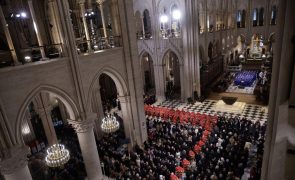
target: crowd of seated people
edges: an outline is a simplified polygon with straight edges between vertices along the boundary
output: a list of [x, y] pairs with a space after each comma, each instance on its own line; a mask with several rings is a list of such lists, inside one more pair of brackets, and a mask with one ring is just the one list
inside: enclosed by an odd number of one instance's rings
[[[262, 159], [264, 136], [266, 129], [266, 124], [261, 125], [259, 122], [254, 123], [246, 119], [222, 117], [218, 117], [217, 121], [208, 133], [206, 128], [201, 122], [194, 124], [188, 121], [171, 121], [157, 116], [147, 117], [148, 139], [144, 144], [143, 149], [136, 145], [133, 152], [130, 153], [126, 151], [120, 154], [116, 150], [119, 142], [112, 138], [105, 138], [99, 147], [101, 156], [103, 160], [105, 173], [116, 179], [173, 179], [182, 178], [195, 180], [196, 179], [241, 179], [244, 173], [244, 169], [248, 166], [248, 160], [249, 152], [253, 146], [257, 146], [257, 162], [251, 170], [251, 175], [250, 179], [259, 179]], [[207, 135], [206, 140], [202, 141], [206, 133]], [[177, 171], [182, 168], [184, 171]]]

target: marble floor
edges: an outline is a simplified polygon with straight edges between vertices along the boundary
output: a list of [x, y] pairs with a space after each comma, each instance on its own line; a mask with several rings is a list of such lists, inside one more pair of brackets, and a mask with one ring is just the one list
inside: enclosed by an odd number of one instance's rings
[[236, 117], [245, 118], [254, 122], [258, 121], [262, 124], [266, 122], [268, 118], [268, 110], [266, 106], [257, 105], [249, 104], [245, 103], [242, 110], [240, 112], [236, 111], [223, 111], [216, 109], [216, 104], [219, 102], [215, 100], [206, 100], [203, 102], [196, 102], [195, 104], [191, 104], [180, 102], [182, 101], [177, 100], [167, 101], [168, 100], [161, 102], [157, 102], [153, 105], [158, 106], [167, 107], [177, 109], [182, 109], [186, 111], [197, 112], [204, 114], [213, 115], [225, 116], [230, 117]]

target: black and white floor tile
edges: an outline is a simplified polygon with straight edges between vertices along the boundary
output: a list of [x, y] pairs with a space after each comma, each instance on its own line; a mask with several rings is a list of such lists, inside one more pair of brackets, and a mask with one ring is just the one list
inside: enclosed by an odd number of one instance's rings
[[218, 102], [214, 100], [206, 100], [202, 103], [191, 104], [185, 103], [182, 102], [178, 100], [168, 101], [167, 100], [160, 103], [157, 103], [157, 106], [166, 107], [176, 109], [182, 109], [186, 111], [197, 112], [204, 114], [213, 115], [225, 116], [230, 117], [236, 117], [245, 118], [254, 122], [259, 121], [263, 123], [267, 122], [268, 116], [267, 108], [263, 106], [257, 105], [247, 104], [242, 112], [243, 113], [232, 113], [216, 111], [215, 111], [213, 107]]

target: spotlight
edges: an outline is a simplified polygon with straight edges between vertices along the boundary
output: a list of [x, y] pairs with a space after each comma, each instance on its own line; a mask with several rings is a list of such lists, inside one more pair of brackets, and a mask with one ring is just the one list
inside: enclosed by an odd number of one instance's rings
[[19, 14], [14, 15], [18, 18], [22, 15]]
[[174, 10], [172, 13], [172, 15], [173, 19], [178, 20], [181, 18], [181, 12], [178, 10]]
[[23, 58], [27, 61], [31, 60], [31, 57], [30, 56], [26, 56]]
[[27, 16], [28, 15], [24, 12], [21, 12], [20, 14], [22, 18], [26, 18]]
[[94, 12], [91, 12], [92, 15], [94, 15]]
[[164, 14], [164, 16], [163, 14], [160, 18], [160, 22], [163, 23], [167, 23], [168, 21], [168, 16]]
[[89, 14], [85, 13], [84, 16], [87, 17], [88, 15]]

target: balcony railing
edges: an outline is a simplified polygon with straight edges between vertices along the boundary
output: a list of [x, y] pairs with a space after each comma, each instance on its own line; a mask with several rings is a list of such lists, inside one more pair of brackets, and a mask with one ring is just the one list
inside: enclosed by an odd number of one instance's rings
[[77, 49], [78, 53], [84, 53], [89, 52], [106, 49], [110, 49], [116, 47], [122, 47], [121, 36], [111, 36], [107, 38], [101, 37], [99, 37], [93, 38], [87, 41], [88, 40], [76, 40]]
[[[23, 64], [30, 63], [42, 60], [47, 60], [62, 57], [62, 44], [52, 44], [50, 45], [38, 46], [34, 46], [26, 48], [23, 48], [16, 52], [17, 56], [17, 57], [19, 64]], [[0, 54], [0, 68], [12, 66], [16, 65], [13, 61], [11, 54], [11, 51], [1, 51]], [[46, 57], [42, 57], [41, 52], [43, 49]]]

